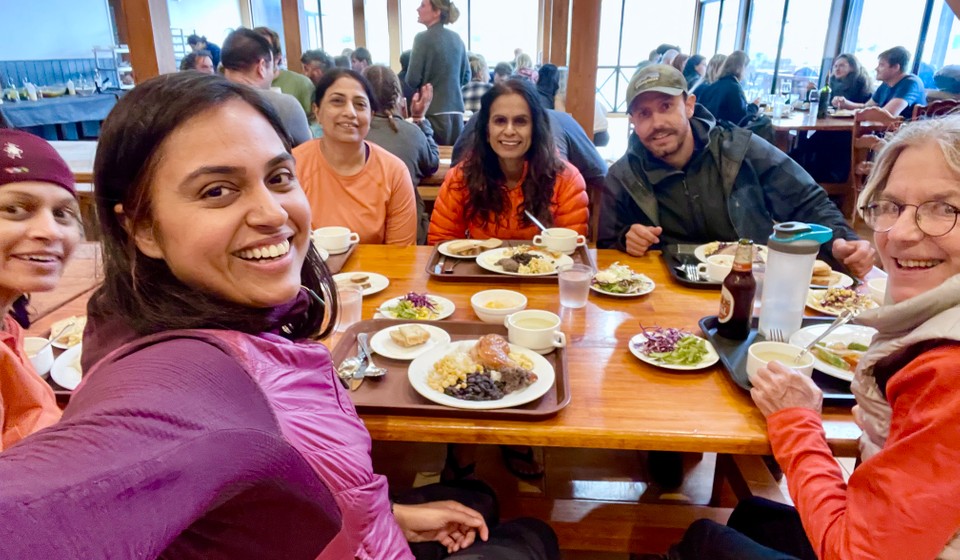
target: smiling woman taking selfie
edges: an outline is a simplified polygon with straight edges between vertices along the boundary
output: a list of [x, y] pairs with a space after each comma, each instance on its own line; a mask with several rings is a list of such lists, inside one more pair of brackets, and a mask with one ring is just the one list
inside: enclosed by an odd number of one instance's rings
[[550, 130], [550, 124], [533, 85], [524, 79], [511, 79], [495, 86], [483, 96], [475, 130], [470, 135], [463, 161], [448, 172], [438, 195], [431, 219], [427, 243], [433, 244], [450, 239], [471, 238], [530, 239], [540, 231], [524, 213], [529, 212], [546, 226], [570, 228], [586, 235], [588, 220], [588, 199], [583, 178], [577, 169], [559, 158]]
[[751, 395], [767, 421], [767, 431], [776, 459], [783, 468], [796, 509], [755, 499], [737, 506], [727, 528], [703, 519], [692, 526], [669, 558], [807, 559], [906, 558], [916, 559], [957, 558], [960, 550], [960, 458], [960, 367], [960, 229], [956, 228], [960, 205], [960, 115], [904, 125], [881, 152], [860, 200], [864, 222], [874, 231], [877, 248], [888, 276], [885, 305], [859, 314], [857, 322], [878, 330], [857, 369], [852, 386], [857, 402], [853, 415], [863, 431], [860, 441], [862, 461], [846, 483], [825, 438], [821, 419], [822, 393], [810, 378], [773, 361], [753, 378]]
[[[519, 551], [517, 559], [552, 559], [549, 527], [532, 520], [491, 533], [481, 513], [452, 500], [449, 488], [428, 487], [402, 504], [390, 504], [386, 478], [372, 472], [370, 437], [335, 373], [327, 348], [306, 338], [329, 333], [335, 320], [335, 291], [330, 275], [310, 243], [310, 208], [295, 176], [289, 138], [273, 109], [253, 90], [216, 76], [184, 73], [165, 75], [140, 84], [119, 102], [103, 125], [95, 166], [96, 201], [103, 234], [105, 281], [91, 299], [84, 341], [84, 379], [57, 425], [37, 433], [0, 454], [0, 558], [154, 558], [413, 559], [410, 542], [434, 559], [465, 549], [484, 550], [496, 558], [502, 546]], [[229, 130], [230, 142], [209, 142]]]
[[73, 176], [66, 163], [47, 142], [29, 133], [11, 129], [0, 129], [0, 249], [4, 253], [0, 270], [0, 312], [3, 318], [0, 349], [0, 450], [7, 448], [28, 435], [57, 422], [61, 415], [52, 390], [37, 374], [24, 347], [22, 327], [29, 326], [27, 307], [29, 294], [55, 289], [66, 264], [82, 235]]

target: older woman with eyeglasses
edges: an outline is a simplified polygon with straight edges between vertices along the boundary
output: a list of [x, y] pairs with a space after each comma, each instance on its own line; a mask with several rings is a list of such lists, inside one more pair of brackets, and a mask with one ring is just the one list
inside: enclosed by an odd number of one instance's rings
[[821, 559], [876, 558], [960, 558], [960, 384], [960, 230], [956, 227], [960, 204], [960, 115], [942, 119], [908, 124], [883, 149], [860, 200], [864, 222], [876, 232], [875, 241], [888, 277], [885, 305], [859, 314], [857, 322], [879, 330], [857, 368], [852, 388], [858, 402], [853, 415], [863, 431], [860, 444], [862, 462], [846, 483], [824, 436], [821, 418], [822, 392], [810, 379], [775, 361], [755, 375], [751, 395], [766, 419], [772, 449], [785, 474], [796, 509], [754, 500], [739, 504], [726, 528], [704, 519], [693, 524], [670, 558], [817, 558]]

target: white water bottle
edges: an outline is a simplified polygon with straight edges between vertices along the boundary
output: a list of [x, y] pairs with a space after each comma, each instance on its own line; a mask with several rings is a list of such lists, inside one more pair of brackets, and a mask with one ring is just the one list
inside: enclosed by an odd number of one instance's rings
[[68, 79], [67, 84], [66, 82], [67, 95], [76, 95], [76, 92], [75, 85], [72, 79]]
[[758, 330], [764, 338], [769, 339], [771, 331], [778, 330], [786, 340], [800, 328], [814, 264], [821, 244], [830, 240], [833, 234], [831, 229], [820, 225], [797, 222], [787, 222], [776, 225], [768, 243], [768, 253]]
[[26, 82], [25, 88], [27, 92], [28, 99], [31, 101], [37, 101], [38, 99], [37, 93], [37, 89], [35, 85], [29, 82]]

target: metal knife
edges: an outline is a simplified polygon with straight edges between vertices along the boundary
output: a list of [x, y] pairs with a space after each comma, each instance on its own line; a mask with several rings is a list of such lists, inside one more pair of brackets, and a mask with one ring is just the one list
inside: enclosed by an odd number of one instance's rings
[[443, 267], [445, 263], [446, 259], [446, 255], [441, 255], [441, 256], [434, 268], [434, 274], [439, 275], [443, 273]]
[[362, 346], [358, 342], [358, 355], [361, 360], [361, 365], [353, 375], [350, 381], [350, 391], [357, 391], [365, 379], [365, 374], [370, 362], [369, 357], [364, 350]]

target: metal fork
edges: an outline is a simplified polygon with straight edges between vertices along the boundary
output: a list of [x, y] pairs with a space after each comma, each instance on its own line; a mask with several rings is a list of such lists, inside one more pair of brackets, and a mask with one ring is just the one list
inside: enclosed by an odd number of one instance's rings
[[779, 329], [770, 329], [768, 335], [767, 340], [775, 342], [785, 343], [786, 341], [783, 331]]
[[692, 281], [697, 282], [701, 281], [697, 267], [697, 265], [692, 263], [687, 263], [683, 265], [684, 273], [688, 280]]

